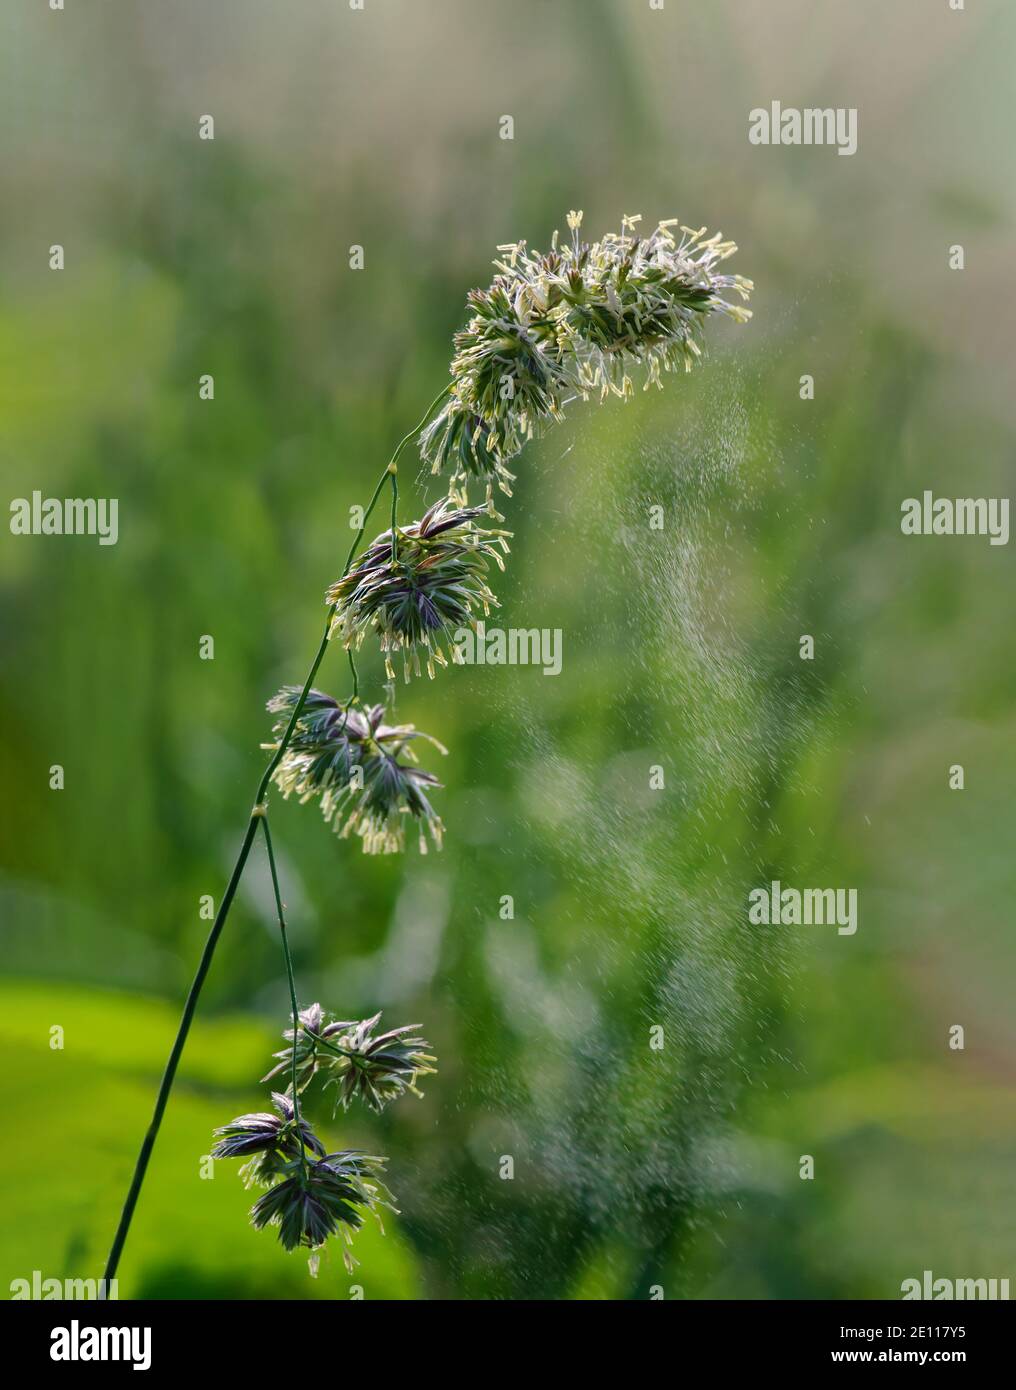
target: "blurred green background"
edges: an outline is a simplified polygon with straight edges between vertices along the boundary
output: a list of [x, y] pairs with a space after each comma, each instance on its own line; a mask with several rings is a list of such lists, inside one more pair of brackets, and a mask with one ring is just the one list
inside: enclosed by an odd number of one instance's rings
[[[1012, 551], [981, 539], [902, 538], [899, 503], [910, 494], [1009, 496], [1015, 431], [1010, 303], [1014, 175], [1008, 97], [1016, 14], [999, 0], [952, 11], [945, 0], [723, 0], [651, 10], [647, 0], [369, 0], [360, 14], [340, 0], [179, 0], [171, 6], [13, 0], [0, 18], [3, 184], [0, 447], [6, 496], [118, 496], [120, 540], [3, 538], [2, 1176], [9, 1214], [0, 1237], [0, 1290], [16, 1277], [98, 1276], [206, 926], [198, 899], [222, 893], [263, 763], [267, 697], [305, 673], [350, 536], [349, 507], [364, 502], [390, 450], [446, 379], [451, 337], [499, 242], [545, 244], [575, 206], [593, 236], [631, 213], [705, 223], [740, 242], [732, 268], [756, 279], [752, 325], [714, 327], [705, 368], [629, 405], [584, 406], [519, 460], [501, 625], [563, 629], [564, 669], [459, 668], [397, 690], [396, 713], [443, 739], [445, 852], [372, 861], [327, 832], [314, 808], [272, 803], [302, 1003], [425, 1026], [441, 1072], [382, 1118], [317, 1114], [334, 1147], [382, 1148], [402, 1215], [358, 1238], [352, 1279], [333, 1255], [318, 1276], [245, 1223], [249, 1199], [227, 1163], [200, 1179], [212, 1126], [264, 1103], [263, 1074], [289, 1007], [263, 854], [255, 853], [216, 957], [121, 1268], [121, 1296], [280, 1298], [515, 1298], [894, 1297], [910, 1275], [1010, 1277], [1016, 1229], [1013, 786], [1016, 769]], [[748, 927], [747, 891], [768, 880], [859, 889], [860, 929]], [[748, 110], [772, 102], [859, 108], [859, 152], [750, 146]], [[404, 517], [440, 494], [410, 461], [403, 468]], [[344, 696], [346, 664], [334, 651], [317, 683]], [[365, 690], [381, 690], [379, 663], [365, 659]], [[198, 400], [201, 374], [215, 375], [215, 402]], [[948, 1049], [951, 1025], [965, 1025], [966, 1050]]]

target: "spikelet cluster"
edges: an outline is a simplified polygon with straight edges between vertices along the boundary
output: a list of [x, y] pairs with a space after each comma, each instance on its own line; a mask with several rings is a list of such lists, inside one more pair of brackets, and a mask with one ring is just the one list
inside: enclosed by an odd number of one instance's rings
[[451, 395], [420, 437], [421, 454], [435, 473], [447, 474], [451, 497], [464, 503], [470, 482], [497, 486], [510, 495], [512, 478], [508, 465], [528, 441], [562, 418], [567, 401], [592, 395], [630, 397], [634, 377], [641, 375], [645, 387], [660, 385], [662, 372], [691, 368], [701, 356], [704, 324], [712, 314], [743, 322], [752, 316], [743, 305], [754, 286], [744, 276], [722, 273], [720, 267], [737, 249], [734, 243], [672, 221], [661, 222], [649, 236], [637, 235], [638, 217], [625, 217], [621, 230], [591, 243], [580, 240], [581, 213], [569, 213], [570, 242], [561, 246], [556, 233], [549, 252], [530, 251], [524, 241], [500, 247], [491, 285], [468, 294], [469, 322], [455, 335]]
[[[489, 523], [503, 520], [493, 508], [493, 487], [511, 495], [510, 465], [527, 443], [561, 419], [570, 401], [632, 396], [636, 381], [661, 387], [664, 373], [691, 369], [702, 357], [705, 325], [714, 315], [745, 323], [753, 282], [723, 269], [737, 245], [672, 219], [641, 236], [638, 216], [624, 216], [620, 229], [590, 243], [581, 239], [582, 212], [567, 217], [570, 238], [554, 235], [549, 252], [530, 250], [524, 241], [500, 246], [492, 284], [468, 294], [469, 321], [454, 339], [451, 379], [442, 404], [419, 437], [421, 456], [447, 480], [448, 492], [419, 519], [401, 528], [395, 522], [398, 493], [393, 471], [393, 526], [373, 539], [326, 592], [331, 611], [329, 634], [352, 654], [370, 634], [378, 639], [389, 681], [400, 663], [404, 679], [462, 660], [461, 637], [499, 605], [489, 583], [493, 566], [503, 569], [511, 533]], [[411, 725], [384, 725], [382, 705], [365, 710], [312, 691], [273, 778], [284, 794], [319, 800], [324, 817], [343, 836], [356, 832], [368, 854], [401, 851], [408, 823], [417, 822], [421, 849], [441, 841], [442, 826], [428, 799], [437, 778], [413, 766], [412, 741], [421, 737]], [[268, 707], [282, 716], [275, 730], [277, 749], [301, 692], [287, 687]], [[486, 490], [484, 505], [469, 505], [468, 488], [478, 484]]]
[[336, 1087], [336, 1104], [347, 1110], [354, 1099], [360, 1099], [378, 1113], [407, 1090], [418, 1096], [417, 1078], [434, 1072], [433, 1057], [427, 1050], [430, 1046], [423, 1037], [412, 1036], [421, 1025], [406, 1025], [384, 1032], [376, 1032], [381, 1013], [360, 1021], [338, 1021], [327, 1016], [318, 1003], [299, 1013], [299, 1030], [287, 1029], [284, 1036], [287, 1046], [273, 1054], [276, 1064], [262, 1080], [266, 1082], [278, 1076], [293, 1077], [295, 1055], [297, 1086], [301, 1092], [318, 1073], [324, 1074], [324, 1085]]
[[329, 588], [326, 600], [336, 608], [331, 631], [348, 647], [358, 648], [369, 631], [377, 633], [389, 678], [394, 678], [393, 655], [401, 652], [404, 679], [421, 672], [421, 655], [429, 677], [435, 676], [435, 665], [459, 659], [454, 633], [463, 628], [471, 628], [498, 603], [487, 582], [491, 561], [503, 571], [502, 553], [507, 553], [509, 532], [478, 525], [476, 519], [487, 514], [483, 507], [457, 507], [446, 497], [430, 508], [422, 519], [392, 534], [391, 529], [375, 538], [346, 574]]
[[[358, 834], [365, 853], [393, 853], [404, 849], [407, 824], [417, 825], [421, 852], [427, 853], [426, 831], [439, 848], [444, 827], [427, 794], [442, 785], [435, 775], [416, 766], [413, 742], [423, 739], [444, 755], [447, 750], [435, 739], [409, 724], [391, 725], [384, 723], [385, 707], [380, 704], [367, 708], [341, 704], [323, 691], [310, 690], [285, 751], [272, 777], [286, 799], [294, 794], [302, 804], [318, 798], [323, 817], [341, 837]], [[300, 687], [286, 686], [268, 702], [268, 710], [275, 715], [274, 741], [263, 746], [277, 749], [302, 693]]]
[[[351, 1270], [354, 1263], [348, 1245], [368, 1214], [380, 1221], [381, 1207], [397, 1210], [382, 1177], [387, 1159], [353, 1150], [330, 1152], [299, 1112], [298, 1099], [319, 1072], [337, 1089], [337, 1100], [345, 1109], [357, 1098], [376, 1111], [415, 1087], [416, 1077], [435, 1072], [428, 1042], [414, 1034], [419, 1025], [407, 1025], [381, 1033], [375, 1032], [381, 1014], [359, 1022], [336, 1022], [316, 1003], [298, 1014], [295, 1027], [284, 1031], [285, 1047], [274, 1055], [276, 1062], [264, 1081], [283, 1073], [290, 1078], [287, 1093], [272, 1092], [273, 1111], [245, 1114], [216, 1129], [212, 1156], [217, 1159], [245, 1158], [240, 1174], [246, 1185], [266, 1189], [249, 1211], [254, 1228], [275, 1227], [285, 1250], [303, 1248], [316, 1253], [332, 1236], [342, 1236], [345, 1267]], [[317, 1254], [312, 1252], [312, 1271], [316, 1271]], [[293, 1094], [294, 1059], [296, 1066], [296, 1090]]]

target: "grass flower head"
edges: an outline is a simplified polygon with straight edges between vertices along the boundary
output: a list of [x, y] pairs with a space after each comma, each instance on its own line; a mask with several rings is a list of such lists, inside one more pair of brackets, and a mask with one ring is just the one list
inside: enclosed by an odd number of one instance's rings
[[436, 1072], [426, 1039], [412, 1035], [421, 1025], [407, 1025], [382, 1033], [374, 1032], [382, 1014], [357, 1022], [328, 1020], [319, 1003], [300, 1013], [300, 1026], [295, 1041], [292, 1028], [282, 1034], [288, 1045], [273, 1055], [277, 1065], [261, 1080], [267, 1081], [279, 1075], [292, 1076], [294, 1045], [296, 1050], [297, 1083], [301, 1092], [318, 1071], [325, 1075], [325, 1084], [337, 1087], [337, 1101], [346, 1109], [357, 1098], [378, 1112], [408, 1090], [417, 1095], [416, 1078]]
[[[284, 755], [272, 776], [285, 798], [295, 794], [302, 803], [319, 796], [323, 817], [341, 836], [360, 835], [365, 853], [389, 853], [404, 850], [407, 822], [418, 824], [420, 852], [427, 853], [426, 831], [439, 848], [444, 828], [427, 795], [441, 784], [435, 775], [416, 766], [412, 743], [423, 738], [444, 755], [447, 751], [437, 740], [410, 725], [385, 725], [383, 704], [364, 709], [350, 704], [343, 706], [322, 691], [311, 690]], [[276, 741], [267, 748], [278, 747], [302, 691], [287, 685], [268, 703], [268, 711], [278, 716], [273, 732]]]
[[[346, 1108], [357, 1098], [378, 1112], [435, 1070], [433, 1055], [415, 1023], [378, 1033], [381, 1013], [360, 1021], [336, 1021], [317, 1004], [300, 1010], [265, 794], [273, 782], [285, 798], [318, 801], [324, 818], [340, 836], [358, 835], [367, 854], [400, 852], [411, 824], [425, 853], [428, 837], [440, 848], [443, 826], [429, 799], [439, 780], [416, 765], [415, 745], [423, 738], [444, 754], [442, 745], [410, 724], [387, 724], [385, 704], [361, 705], [355, 652], [369, 632], [378, 636], [390, 680], [400, 652], [405, 678], [463, 658], [458, 638], [498, 605], [488, 583], [492, 562], [503, 571], [510, 533], [494, 527], [493, 485], [510, 494], [509, 463], [528, 441], [560, 419], [572, 399], [632, 395], [634, 373], [659, 387], [663, 371], [689, 370], [700, 357], [704, 323], [713, 314], [744, 322], [751, 282], [719, 270], [736, 246], [669, 221], [642, 238], [635, 216], [595, 243], [580, 240], [582, 213], [568, 214], [570, 243], [531, 253], [524, 242], [500, 247], [492, 285], [469, 293], [470, 321], [455, 337], [450, 381], [399, 443], [375, 488], [341, 578], [328, 589], [329, 618], [304, 686], [287, 685], [267, 703], [275, 721], [241, 849], [187, 999], [105, 1267], [105, 1280], [114, 1278], [208, 965], [258, 830], [264, 838], [289, 986], [292, 1022], [265, 1082], [285, 1074], [286, 1093], [272, 1093], [274, 1112], [244, 1114], [216, 1130], [213, 1157], [246, 1159], [239, 1172], [247, 1184], [265, 1187], [249, 1214], [256, 1229], [275, 1225], [284, 1248], [316, 1250], [338, 1233], [348, 1245], [366, 1216], [392, 1204], [380, 1176], [386, 1160], [354, 1151], [329, 1152], [301, 1115], [302, 1096], [316, 1075], [336, 1088], [336, 1104]], [[448, 475], [448, 494], [411, 525], [398, 527], [398, 457], [420, 429], [420, 449], [434, 472]], [[343, 703], [311, 686], [329, 643], [336, 636], [346, 649], [353, 678], [352, 695]], [[354, 559], [368, 519], [386, 484], [391, 488], [391, 526]], [[469, 506], [466, 491], [476, 481], [486, 486], [486, 505]]]
[[[289, 1251], [301, 1247], [316, 1251], [333, 1235], [341, 1233], [348, 1247], [354, 1234], [363, 1224], [365, 1213], [371, 1213], [380, 1222], [380, 1207], [386, 1206], [395, 1211], [390, 1194], [380, 1178], [386, 1162], [383, 1158], [351, 1151], [343, 1151], [317, 1158], [302, 1166], [298, 1161], [290, 1165], [286, 1176], [260, 1197], [251, 1209], [250, 1218], [255, 1230], [276, 1225], [282, 1246]], [[348, 1250], [343, 1251], [346, 1267], [351, 1270], [353, 1262]]]
[[219, 1140], [210, 1151], [214, 1159], [246, 1157], [250, 1160], [240, 1170], [246, 1185], [268, 1185], [287, 1169], [288, 1164], [300, 1157], [301, 1144], [313, 1154], [324, 1155], [324, 1147], [305, 1122], [296, 1123], [293, 1100], [287, 1094], [273, 1093], [272, 1101], [277, 1113], [260, 1112], [243, 1115], [214, 1131]]
[[394, 678], [392, 653], [402, 651], [404, 676], [407, 682], [412, 671], [419, 675], [422, 652], [429, 676], [435, 675], [435, 662], [447, 666], [445, 646], [454, 661], [458, 657], [453, 634], [462, 627], [472, 628], [498, 604], [486, 581], [491, 559], [503, 571], [502, 552], [507, 553], [509, 532], [477, 526], [477, 518], [486, 514], [481, 507], [456, 508], [447, 497], [431, 507], [420, 521], [377, 537], [345, 576], [328, 589], [328, 602], [338, 606], [331, 630], [349, 648], [359, 647], [368, 631], [377, 631], [389, 678]]
[[488, 288], [470, 291], [467, 302], [472, 314], [465, 328], [455, 335], [450, 398], [420, 435], [420, 452], [435, 473], [448, 472], [451, 496], [464, 504], [469, 482], [483, 480], [489, 501], [493, 483], [510, 494], [509, 463], [528, 441], [562, 418], [568, 400], [612, 393], [624, 398], [633, 394], [632, 373], [642, 373], [645, 387], [661, 384], [662, 371], [690, 370], [700, 356], [705, 321], [715, 313], [743, 323], [752, 315], [743, 305], [754, 286], [746, 278], [719, 272], [720, 265], [737, 250], [736, 244], [668, 220], [646, 237], [636, 234], [641, 217], [624, 217], [620, 233], [609, 233], [594, 243], [580, 241], [581, 213], [569, 213], [570, 243], [559, 247], [556, 232], [549, 253], [530, 251], [524, 241], [500, 247], [495, 278]]

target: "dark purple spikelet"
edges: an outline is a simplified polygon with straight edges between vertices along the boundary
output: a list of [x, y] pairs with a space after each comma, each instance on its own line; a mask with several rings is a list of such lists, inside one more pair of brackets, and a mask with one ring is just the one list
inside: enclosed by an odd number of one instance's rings
[[[300, 1013], [300, 1028], [295, 1042], [297, 1081], [301, 1092], [318, 1071], [325, 1076], [325, 1083], [337, 1088], [337, 1102], [346, 1108], [357, 1098], [379, 1113], [390, 1102], [408, 1091], [420, 1095], [415, 1083], [419, 1077], [436, 1072], [426, 1039], [414, 1035], [420, 1024], [405, 1025], [383, 1033], [374, 1032], [382, 1013], [358, 1022], [328, 1020], [319, 1003]], [[282, 1034], [288, 1045], [273, 1055], [276, 1064], [263, 1080], [293, 1073], [294, 1030], [288, 1029]]]
[[324, 1147], [307, 1123], [301, 1120], [297, 1126], [292, 1099], [287, 1094], [273, 1093], [272, 1100], [277, 1113], [259, 1112], [243, 1115], [214, 1131], [218, 1139], [211, 1152], [213, 1159], [246, 1158], [250, 1161], [240, 1170], [247, 1185], [267, 1185], [293, 1161], [300, 1157], [301, 1145], [312, 1154], [323, 1155]]
[[327, 590], [327, 602], [337, 606], [330, 634], [339, 637], [347, 648], [358, 647], [369, 630], [378, 634], [389, 678], [394, 678], [393, 653], [402, 651], [404, 680], [413, 672], [419, 676], [421, 651], [429, 676], [434, 677], [435, 665], [460, 660], [457, 633], [470, 629], [498, 603], [486, 581], [490, 560], [503, 570], [502, 552], [507, 553], [509, 532], [477, 526], [477, 518], [488, 514], [484, 507], [457, 507], [446, 497], [429, 509], [422, 519], [396, 531], [394, 546], [391, 529], [376, 537], [347, 573]]
[[[426, 853], [425, 829], [439, 848], [444, 827], [427, 794], [442, 785], [434, 774], [417, 767], [413, 743], [423, 738], [444, 755], [447, 751], [437, 740], [410, 725], [385, 725], [385, 707], [379, 704], [368, 708], [340, 704], [319, 690], [310, 691], [291, 740], [272, 778], [285, 797], [295, 794], [302, 803], [319, 796], [323, 816], [341, 836], [360, 835], [365, 853], [391, 853], [404, 849], [406, 824], [412, 820], [418, 824], [420, 851]], [[276, 741], [264, 747], [277, 748], [302, 690], [287, 685], [268, 704], [269, 712], [279, 716], [273, 730]]]
[[[382, 1157], [344, 1150], [317, 1158], [303, 1166], [291, 1164], [286, 1175], [256, 1201], [249, 1215], [256, 1230], [272, 1225], [278, 1227], [280, 1241], [288, 1252], [299, 1247], [317, 1251], [332, 1235], [341, 1233], [348, 1247], [354, 1234], [363, 1224], [365, 1214], [372, 1214], [380, 1222], [380, 1207], [386, 1206], [395, 1211], [391, 1196], [380, 1177], [386, 1163]], [[353, 1261], [347, 1248], [343, 1253], [347, 1268], [351, 1270]]]

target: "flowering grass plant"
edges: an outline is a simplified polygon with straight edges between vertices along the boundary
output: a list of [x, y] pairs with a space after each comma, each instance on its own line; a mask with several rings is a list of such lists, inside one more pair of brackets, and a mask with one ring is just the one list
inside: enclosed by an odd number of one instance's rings
[[[620, 230], [589, 244], [581, 239], [582, 213], [571, 212], [564, 244], [555, 232], [549, 252], [531, 251], [524, 241], [499, 247], [492, 284], [468, 294], [468, 324], [455, 335], [449, 382], [398, 446], [375, 487], [341, 574], [327, 590], [325, 630], [303, 686], [287, 685], [267, 703], [274, 720], [269, 753], [234, 867], [198, 964], [130, 1184], [105, 1271], [107, 1281], [114, 1278], [197, 1003], [256, 835], [264, 837], [290, 994], [291, 1023], [263, 1081], [286, 1080], [286, 1090], [272, 1093], [273, 1110], [242, 1115], [215, 1131], [214, 1159], [244, 1159], [239, 1172], [246, 1185], [263, 1190], [249, 1213], [254, 1228], [274, 1227], [285, 1250], [309, 1250], [314, 1268], [321, 1248], [338, 1235], [348, 1267], [350, 1241], [365, 1219], [394, 1204], [382, 1178], [384, 1158], [352, 1151], [331, 1152], [301, 1113], [301, 1097], [316, 1080], [333, 1089], [337, 1109], [359, 1101], [378, 1112], [435, 1070], [429, 1046], [412, 1024], [378, 1032], [381, 1014], [359, 1021], [336, 1021], [318, 1004], [299, 1008], [266, 797], [273, 783], [284, 796], [318, 803], [325, 821], [343, 838], [355, 833], [367, 854], [401, 852], [412, 826], [421, 851], [441, 844], [443, 825], [429, 798], [441, 786], [434, 774], [417, 766], [415, 747], [421, 740], [442, 755], [446, 749], [410, 724], [386, 723], [386, 705], [361, 702], [355, 655], [367, 638], [377, 638], [390, 680], [400, 657], [405, 680], [460, 658], [452, 634], [475, 627], [498, 603], [489, 585], [493, 567], [502, 570], [510, 533], [498, 528], [492, 489], [511, 495], [510, 464], [529, 441], [563, 418], [567, 404], [579, 399], [632, 396], [635, 379], [660, 387], [664, 371], [690, 370], [701, 358], [705, 320], [716, 314], [744, 323], [752, 282], [718, 269], [736, 250], [735, 244], [668, 220], [640, 237], [640, 217], [624, 216]], [[421, 457], [447, 482], [447, 493], [418, 520], [398, 526], [398, 458], [417, 434]], [[331, 641], [346, 649], [353, 689], [341, 702], [313, 686]], [[360, 551], [366, 525], [386, 485], [391, 489], [391, 525]], [[483, 488], [483, 505], [469, 505], [468, 490]]]

